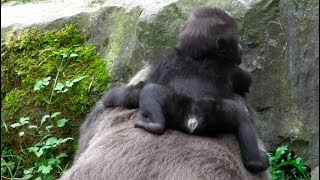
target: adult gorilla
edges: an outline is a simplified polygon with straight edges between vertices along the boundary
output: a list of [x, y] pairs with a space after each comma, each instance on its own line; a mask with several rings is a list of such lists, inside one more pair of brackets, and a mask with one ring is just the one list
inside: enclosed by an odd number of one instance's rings
[[[224, 134], [214, 138], [189, 135], [175, 130], [168, 130], [162, 135], [156, 135], [139, 128], [134, 128], [133, 122], [138, 112], [137, 109], [130, 110], [121, 108], [111, 108], [105, 109], [100, 100], [82, 125], [80, 131], [79, 147], [72, 166], [65, 173], [61, 178], [63, 180], [76, 180], [80, 179], [87, 180], [103, 179], [118, 180], [131, 180], [142, 179], [149, 180], [153, 179], [166, 180], [203, 180], [201, 179], [215, 180], [219, 179], [224, 180], [265, 180], [269, 179], [269, 171], [264, 171], [257, 174], [250, 173], [243, 165], [240, 153], [239, 144], [235, 136], [231, 134]], [[134, 84], [142, 79], [148, 72], [148, 67], [138, 73], [129, 84]], [[253, 111], [240, 94], [237, 98], [246, 106], [252, 116], [255, 117]], [[264, 150], [263, 145], [259, 139], [259, 149]]]

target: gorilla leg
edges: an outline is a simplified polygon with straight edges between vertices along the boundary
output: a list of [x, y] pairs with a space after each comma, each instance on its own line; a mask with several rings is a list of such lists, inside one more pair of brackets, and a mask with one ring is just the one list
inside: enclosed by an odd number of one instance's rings
[[257, 173], [265, 170], [269, 167], [269, 163], [268, 156], [266, 152], [260, 150], [258, 146], [258, 142], [257, 135], [254, 128], [252, 123], [247, 121], [245, 122], [241, 122], [238, 127], [237, 131], [237, 135], [239, 142], [242, 157], [245, 167], [252, 172]]
[[235, 100], [227, 99], [220, 100], [212, 99], [203, 99], [195, 101], [191, 113], [198, 119], [199, 123], [199, 130], [194, 131], [194, 134], [203, 133], [209, 134], [213, 132], [220, 133], [229, 131], [235, 133], [238, 139], [242, 156], [243, 162], [246, 168], [250, 171], [255, 173], [263, 171], [268, 168], [269, 164], [268, 155], [264, 152], [259, 150], [258, 143], [258, 139], [256, 131], [252, 120], [248, 110], [244, 105], [239, 102]]
[[248, 109], [244, 105], [237, 101], [233, 100], [226, 99], [222, 101], [225, 105], [226, 110], [229, 109], [230, 111], [226, 111], [229, 117], [227, 118], [236, 120], [236, 132], [239, 143], [244, 164], [249, 171], [255, 172], [259, 172], [263, 171], [269, 167], [269, 163], [268, 156], [265, 152], [261, 151], [258, 146], [258, 140], [257, 133], [250, 115]]
[[174, 93], [175, 95], [174, 90], [166, 86], [155, 84], [147, 84], [142, 90], [140, 96], [140, 103], [139, 105], [140, 111], [138, 115], [137, 120], [135, 123], [135, 127], [139, 127], [156, 134], [160, 134], [164, 133], [165, 129], [166, 119], [166, 113], [165, 111], [167, 103], [170, 99], [173, 99]]
[[140, 107], [139, 106], [139, 96], [141, 91], [145, 84], [145, 82], [141, 81], [137, 84], [124, 87], [122, 87], [114, 88], [110, 90], [102, 97], [102, 101], [105, 108], [111, 107], [122, 106], [120, 107], [132, 108], [132, 109]]

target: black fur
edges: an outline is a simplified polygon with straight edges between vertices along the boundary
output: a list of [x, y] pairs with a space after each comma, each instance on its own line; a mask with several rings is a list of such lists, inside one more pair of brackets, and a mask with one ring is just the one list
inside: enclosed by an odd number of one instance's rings
[[235, 133], [239, 140], [243, 162], [247, 169], [253, 172], [258, 172], [263, 171], [269, 167], [268, 155], [264, 152], [260, 151], [258, 147], [257, 134], [252, 119], [245, 106], [235, 99], [235, 95], [245, 96], [249, 91], [251, 83], [251, 75], [247, 72], [239, 67], [242, 56], [242, 51], [238, 44], [238, 29], [235, 20], [222, 10], [209, 8], [199, 8], [193, 14], [186, 23], [178, 37], [176, 48], [164, 55], [152, 64], [150, 73], [144, 81], [134, 85], [112, 89], [103, 98], [104, 107], [122, 106], [129, 108], [140, 108], [140, 110], [135, 126], [157, 134], [162, 134], [166, 128], [177, 129], [187, 133], [201, 135], [211, 136], [220, 133]]

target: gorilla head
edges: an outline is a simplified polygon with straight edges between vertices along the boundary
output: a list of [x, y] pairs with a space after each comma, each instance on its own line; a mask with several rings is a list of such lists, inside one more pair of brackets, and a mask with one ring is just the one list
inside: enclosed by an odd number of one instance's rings
[[187, 21], [178, 37], [177, 42], [177, 49], [181, 51], [183, 55], [184, 54], [195, 59], [202, 59], [207, 58], [224, 61], [231, 62], [241, 63], [242, 52], [241, 48], [238, 44], [238, 28], [235, 20], [224, 11], [216, 8], [198, 8], [194, 12]]

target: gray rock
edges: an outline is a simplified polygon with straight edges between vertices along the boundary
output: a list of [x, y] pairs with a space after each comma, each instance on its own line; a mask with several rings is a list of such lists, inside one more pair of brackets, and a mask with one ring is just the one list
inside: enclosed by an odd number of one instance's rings
[[111, 72], [115, 78], [115, 82], [124, 83], [143, 66], [147, 64], [165, 49], [174, 47], [176, 36], [183, 23], [193, 8], [200, 6], [215, 6], [230, 12], [237, 20], [241, 29], [241, 44], [244, 50], [244, 62], [242, 66], [249, 69], [252, 73], [254, 78], [250, 96], [250, 101], [258, 112], [260, 119], [258, 125], [262, 138], [265, 142], [268, 150], [273, 150], [282, 144], [289, 144], [298, 155], [303, 157], [307, 164], [314, 167], [319, 165], [319, 32], [319, 4], [317, 0], [303, 0], [299, 1], [281, 0], [230, 0], [222, 1], [206, 0], [202, 1], [188, 0], [159, 0], [155, 1], [133, 0], [109, 0], [101, 5], [92, 5], [87, 1], [72, 0], [62, 1], [49, 2], [11, 6], [1, 6], [1, 36], [4, 40], [10, 32], [15, 29], [20, 30], [28, 27], [35, 26], [44, 30], [61, 27], [69, 23], [77, 23], [81, 29], [87, 41], [98, 46], [102, 56], [107, 60]]
[[254, 77], [254, 81], [251, 93], [251, 102], [260, 114], [260, 127], [262, 138], [267, 144], [267, 148], [274, 149], [281, 144], [289, 144], [298, 155], [302, 157], [312, 168], [319, 164], [319, 58], [319, 18], [318, 14], [319, 7], [317, 1], [300, 1], [296, 3], [292, 1], [266, 1], [251, 8], [244, 18], [243, 29], [243, 40], [247, 46], [245, 54], [247, 58], [248, 66]]
[[316, 167], [316, 168], [311, 171], [311, 180], [319, 180], [319, 166]]

